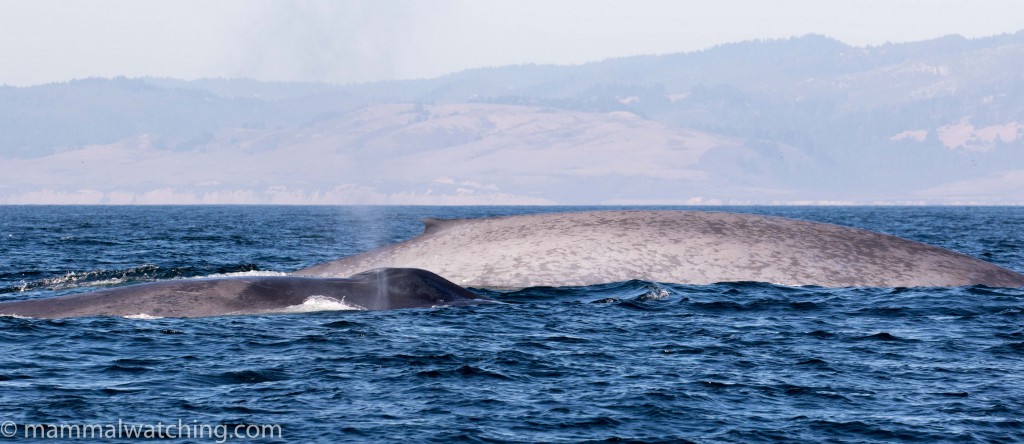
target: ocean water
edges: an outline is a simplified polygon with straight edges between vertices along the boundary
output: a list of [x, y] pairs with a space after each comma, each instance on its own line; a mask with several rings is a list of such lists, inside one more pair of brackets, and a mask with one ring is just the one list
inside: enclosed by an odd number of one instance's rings
[[[277, 425], [280, 432], [259, 442], [1001, 442], [1024, 441], [1024, 289], [964, 288], [846, 288], [787, 287], [748, 282], [698, 286], [632, 281], [580, 288], [532, 288], [514, 292], [479, 291], [508, 304], [387, 311], [337, 311], [192, 319], [93, 318], [46, 320], [0, 317], [0, 440], [22, 441], [36, 425], [209, 426], [207, 436], [182, 438], [182, 427], [163, 433], [160, 442], [247, 442], [248, 436], [231, 435], [241, 425]], [[514, 207], [0, 207], [0, 301], [56, 296], [142, 282], [197, 276], [282, 273], [412, 237], [421, 230], [421, 217], [475, 217], [584, 208]], [[1024, 208], [894, 207], [732, 207], [728, 209], [861, 227], [938, 245], [1024, 272]]]

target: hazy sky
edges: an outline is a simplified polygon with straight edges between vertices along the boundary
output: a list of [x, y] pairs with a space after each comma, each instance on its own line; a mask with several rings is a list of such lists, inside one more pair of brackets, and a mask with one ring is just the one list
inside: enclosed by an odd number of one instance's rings
[[400, 78], [432, 77], [469, 68], [524, 63], [574, 64], [619, 56], [694, 51], [721, 43], [819, 33], [856, 45], [921, 40], [954, 33], [974, 38], [1024, 29], [1021, 0], [573, 0], [389, 0], [355, 1], [185, 0], [163, 1], [111, 0], [74, 1], [44, 0], [0, 0], [0, 84], [21, 86], [95, 76], [161, 76], [191, 79], [202, 77], [246, 77], [267, 80], [318, 81], [341, 83]]

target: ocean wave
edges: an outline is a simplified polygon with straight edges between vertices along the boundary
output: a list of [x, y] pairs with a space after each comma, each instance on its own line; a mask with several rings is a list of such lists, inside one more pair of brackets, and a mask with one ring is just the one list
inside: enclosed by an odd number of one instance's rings
[[[141, 281], [157, 279], [167, 273], [157, 265], [146, 264], [140, 266], [116, 270], [69, 271], [63, 274], [34, 280], [26, 281], [0, 288], [0, 294], [22, 292], [40, 289], [56, 291], [93, 286], [109, 286], [121, 284], [130, 281]], [[37, 272], [22, 273], [22, 274], [37, 275], [43, 273]]]
[[[79, 271], [69, 271], [58, 275], [29, 280], [22, 280], [16, 284], [0, 287], [0, 294], [15, 293], [38, 290], [60, 291], [88, 287], [108, 287], [126, 284], [178, 279], [271, 276], [287, 276], [288, 273], [275, 271], [261, 270], [255, 264], [242, 264], [219, 267], [205, 274], [200, 270], [190, 267], [161, 267], [152, 263], [123, 269]], [[11, 281], [25, 277], [44, 276], [44, 272], [35, 270], [16, 273], [9, 273], [0, 277], [0, 281]]]

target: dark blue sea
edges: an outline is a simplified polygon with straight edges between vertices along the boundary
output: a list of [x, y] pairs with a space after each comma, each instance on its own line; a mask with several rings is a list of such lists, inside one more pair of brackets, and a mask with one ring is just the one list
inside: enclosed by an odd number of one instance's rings
[[[847, 288], [787, 287], [753, 282], [689, 285], [631, 281], [580, 288], [532, 288], [514, 292], [478, 291], [508, 304], [386, 311], [339, 311], [191, 319], [86, 318], [48, 321], [0, 316], [0, 432], [15, 442], [42, 425], [177, 426], [159, 442], [248, 442], [248, 436], [231, 435], [251, 425], [277, 425], [279, 432], [258, 442], [1024, 442], [1024, 289], [962, 288]], [[0, 206], [0, 301], [57, 296], [143, 282], [198, 276], [283, 273], [409, 238], [421, 231], [421, 217], [473, 217], [584, 209], [557, 207], [300, 207], [252, 206], [152, 207]], [[760, 213], [864, 228], [935, 244], [1024, 272], [1024, 208], [920, 207], [728, 207], [728, 211]], [[205, 426], [217, 436], [181, 437], [181, 426]]]

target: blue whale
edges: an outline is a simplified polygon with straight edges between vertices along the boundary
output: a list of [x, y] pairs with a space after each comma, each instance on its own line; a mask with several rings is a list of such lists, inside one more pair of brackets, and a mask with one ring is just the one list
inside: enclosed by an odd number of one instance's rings
[[407, 268], [382, 268], [359, 273], [347, 278], [319, 278], [284, 276], [236, 277], [174, 280], [134, 285], [86, 293], [58, 297], [0, 303], [0, 314], [36, 318], [59, 318], [92, 316], [193, 317], [270, 313], [294, 311], [311, 311], [326, 305], [335, 309], [378, 310], [472, 304], [491, 301], [426, 270]]

